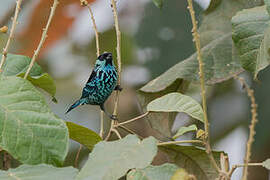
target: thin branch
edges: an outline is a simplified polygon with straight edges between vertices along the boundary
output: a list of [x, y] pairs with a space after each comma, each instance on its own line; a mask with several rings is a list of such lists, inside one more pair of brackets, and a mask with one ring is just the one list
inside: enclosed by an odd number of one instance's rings
[[123, 139], [122, 138], [119, 132], [118, 132], [114, 127], [111, 131], [115, 133], [118, 137], [119, 139]]
[[[99, 39], [99, 34], [98, 32], [96, 23], [93, 12], [92, 11], [91, 7], [86, 0], [79, 0], [81, 1], [81, 5], [83, 6], [87, 6], [91, 17], [92, 25], [93, 23], [93, 28], [95, 32], [96, 48], [96, 52], [97, 58], [100, 54]], [[100, 112], [100, 120], [101, 118], [100, 127], [100, 133], [99, 133], [101, 138], [103, 138], [104, 130], [104, 114], [102, 110]]]
[[21, 9], [21, 6], [22, 0], [18, 0], [16, 5], [15, 14], [13, 18], [12, 24], [10, 32], [5, 48], [3, 49], [1, 61], [0, 66], [0, 73], [2, 70], [2, 68], [7, 57], [7, 55], [11, 41], [14, 36], [15, 29], [18, 22], [17, 21], [20, 9]]
[[120, 126], [116, 126], [128, 132], [129, 133], [136, 135], [140, 138], [143, 139], [143, 137], [139, 135], [135, 132], [126, 127], [122, 125], [118, 125]]
[[35, 62], [37, 57], [38, 57], [40, 51], [47, 37], [47, 33], [53, 17], [55, 13], [56, 8], [59, 3], [58, 0], [54, 0], [53, 7], [52, 5], [51, 10], [48, 21], [47, 20], [47, 24], [45, 28], [44, 30], [43, 28], [43, 31], [41, 39], [39, 44], [37, 48], [34, 52], [34, 54], [32, 58], [31, 62], [27, 70], [25, 76], [24, 74], [24, 79], [26, 79], [30, 72]]
[[209, 124], [207, 114], [206, 92], [205, 87], [205, 81], [204, 76], [203, 63], [202, 59], [200, 41], [199, 36], [197, 28], [197, 22], [195, 17], [195, 13], [193, 7], [192, 0], [187, 0], [188, 2], [188, 7], [191, 17], [193, 26], [192, 33], [194, 39], [197, 52], [197, 56], [199, 67], [199, 75], [200, 79], [201, 93], [203, 110], [204, 118], [205, 138], [205, 145], [206, 151], [208, 155], [210, 160], [217, 172], [220, 172], [220, 169], [217, 164], [213, 156], [210, 143]]
[[249, 98], [250, 98], [251, 104], [251, 111], [252, 117], [250, 127], [249, 125], [250, 130], [249, 137], [246, 146], [246, 152], [245, 156], [244, 163], [246, 166], [244, 166], [242, 180], [246, 180], [248, 175], [248, 164], [250, 160], [252, 144], [254, 141], [254, 137], [256, 132], [255, 131], [255, 126], [258, 121], [257, 116], [257, 106], [254, 95], [254, 90], [251, 89], [243, 78], [235, 76], [237, 77], [234, 78], [240, 81], [240, 82], [246, 90], [247, 93]]
[[80, 144], [79, 148], [77, 152], [74, 164], [74, 167], [77, 168], [78, 166], [78, 164], [79, 156], [83, 146]]
[[[0, 26], [4, 26], [4, 25], [8, 24], [13, 14], [15, 13], [16, 9], [16, 3], [14, 3], [12, 7], [5, 13], [0, 20]], [[20, 6], [21, 10], [27, 3], [31, 3], [31, 1], [27, 0], [24, 1], [23, 0]]]
[[233, 165], [231, 170], [229, 171], [228, 176], [231, 177], [233, 173], [236, 169], [240, 167], [253, 166], [262, 166], [262, 163], [249, 163], [247, 164], [239, 164]]
[[[118, 85], [120, 85], [121, 79], [121, 34], [119, 26], [117, 11], [115, 0], [111, 0], [111, 5], [113, 12], [115, 26], [117, 42], [117, 48], [116, 46], [117, 55], [118, 75]], [[119, 97], [120, 91], [116, 91], [116, 97], [114, 107], [113, 115], [116, 117], [117, 117], [118, 111]], [[111, 134], [111, 132], [118, 123], [117, 121], [113, 120], [112, 120], [110, 129], [108, 134], [106, 138], [104, 138], [108, 140]]]
[[100, 130], [99, 134], [102, 139], [103, 139], [104, 131], [104, 115], [103, 111], [100, 111], [100, 116], [101, 120], [100, 125]]
[[130, 123], [140, 119], [148, 115], [150, 113], [148, 112], [145, 113], [141, 115], [126, 121], [122, 122], [123, 123], [119, 123], [114, 127], [116, 127]]
[[200, 140], [183, 140], [181, 141], [177, 141], [163, 142], [157, 144], [158, 146], [162, 146], [176, 144], [191, 143], [196, 143], [203, 144], [204, 146], [204, 142]]

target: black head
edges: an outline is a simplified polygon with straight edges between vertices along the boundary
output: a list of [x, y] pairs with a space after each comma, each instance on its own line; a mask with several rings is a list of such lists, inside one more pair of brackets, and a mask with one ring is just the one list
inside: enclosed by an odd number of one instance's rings
[[101, 61], [106, 61], [106, 65], [110, 64], [111, 66], [112, 64], [112, 59], [113, 61], [112, 57], [112, 53], [111, 53], [106, 52], [102, 54], [97, 58]]

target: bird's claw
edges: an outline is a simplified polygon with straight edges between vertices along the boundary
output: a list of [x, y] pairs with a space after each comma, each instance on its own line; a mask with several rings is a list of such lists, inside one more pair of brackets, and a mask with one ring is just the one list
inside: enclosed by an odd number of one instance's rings
[[116, 115], [112, 115], [109, 117], [113, 120], [118, 121], [118, 119]]
[[115, 88], [115, 90], [120, 91], [124, 90], [123, 89], [120, 85], [117, 85]]

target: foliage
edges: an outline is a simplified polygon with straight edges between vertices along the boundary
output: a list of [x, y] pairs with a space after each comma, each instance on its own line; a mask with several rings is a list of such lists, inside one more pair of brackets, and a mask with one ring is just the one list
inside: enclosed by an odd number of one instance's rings
[[[140, 119], [119, 123], [113, 120], [110, 132], [116, 133], [119, 140], [110, 141], [110, 133], [107, 138], [100, 137], [96, 132], [72, 122], [65, 122], [54, 114], [48, 105], [43, 95], [36, 87], [43, 89], [54, 98], [56, 91], [56, 86], [52, 77], [41, 69], [39, 65], [35, 62], [27, 79], [23, 79], [24, 75], [29, 67], [31, 60], [28, 56], [8, 54], [0, 75], [0, 151], [5, 151], [23, 165], [14, 169], [0, 170], [0, 179], [54, 179], [81, 180], [86, 179], [101, 180], [116, 180], [123, 177], [129, 180], [162, 180], [189, 179], [193, 177], [202, 180], [210, 180], [218, 178], [224, 173], [230, 175], [230, 171], [220, 173], [219, 166], [223, 167], [225, 163], [221, 157], [228, 156], [223, 152], [212, 151], [210, 146], [207, 120], [204, 115], [208, 112], [188, 93], [190, 85], [198, 83], [202, 77], [199, 71], [198, 53], [196, 52], [183, 59], [160, 75], [146, 84], [138, 90], [138, 99], [142, 108], [147, 114], [143, 119], [150, 123], [152, 136], [139, 139], [138, 136], [129, 134], [122, 138], [117, 129], [119, 127], [131, 132], [128, 128], [121, 125]], [[201, 42], [201, 50], [205, 81], [207, 85], [219, 86], [219, 83], [224, 82], [246, 71], [253, 73], [254, 78], [270, 64], [270, 29], [269, 25], [270, 1], [246, 0], [212, 0], [209, 6], [202, 14], [202, 19], [199, 29], [200, 39], [195, 37], [194, 41]], [[91, 151], [88, 159], [80, 171], [71, 167], [63, 167], [59, 168], [54, 166], [62, 166], [68, 152], [69, 138], [85, 146]], [[174, 136], [171, 130], [178, 112], [185, 113], [194, 119], [199, 120], [200, 124], [196, 120], [197, 125], [206, 124], [205, 129], [198, 129], [195, 123], [187, 127], [181, 126]], [[133, 38], [128, 35], [124, 34], [122, 39], [123, 47], [123, 59], [129, 63], [133, 56], [132, 51], [134, 47]], [[188, 146], [174, 145], [183, 142], [174, 140], [183, 134], [193, 131], [197, 132], [197, 139], [188, 142], [200, 143], [201, 147], [192, 145]], [[100, 49], [120, 52], [120, 49], [114, 50], [114, 44], [115, 40], [112, 36], [115, 32], [111, 29], [102, 35], [102, 41], [105, 45]], [[270, 160], [268, 159], [263, 162], [254, 164], [270, 169]], [[152, 0], [157, 7], [162, 8], [164, 0]], [[34, 43], [26, 47], [25, 53], [32, 52]], [[164, 161], [158, 166], [154, 166], [156, 159]], [[68, 27], [72, 24], [65, 22], [63, 27]], [[62, 28], [58, 33], [66, 32], [66, 28]], [[75, 162], [78, 160], [80, 150], [78, 151]], [[71, 2], [64, 2], [63, 6], [67, 6]], [[95, 51], [90, 43], [92, 55]], [[254, 98], [253, 109], [257, 107]], [[55, 24], [54, 28], [59, 28], [60, 24]], [[48, 5], [46, 0], [40, 4]], [[30, 34], [28, 30], [21, 34]], [[6, 156], [3, 161], [6, 167]], [[251, 112], [256, 114], [256, 109]], [[176, 56], [175, 60], [181, 58]], [[35, 14], [41, 15], [35, 11]]]
[[0, 140], [0, 144], [1, 148], [9, 152], [14, 158], [18, 159], [21, 163], [32, 164], [48, 163], [50, 164], [59, 165], [63, 163], [68, 150], [68, 131], [64, 122], [53, 114], [41, 93], [28, 81], [15, 76], [7, 77], [0, 76], [0, 125], [1, 123], [0, 129], [1, 133]]

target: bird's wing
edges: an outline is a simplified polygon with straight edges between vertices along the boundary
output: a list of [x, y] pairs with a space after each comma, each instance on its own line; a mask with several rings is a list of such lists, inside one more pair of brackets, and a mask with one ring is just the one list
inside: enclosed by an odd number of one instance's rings
[[93, 80], [94, 78], [95, 76], [96, 78], [96, 72], [94, 68], [87, 82], [87, 84]]

